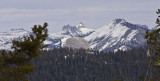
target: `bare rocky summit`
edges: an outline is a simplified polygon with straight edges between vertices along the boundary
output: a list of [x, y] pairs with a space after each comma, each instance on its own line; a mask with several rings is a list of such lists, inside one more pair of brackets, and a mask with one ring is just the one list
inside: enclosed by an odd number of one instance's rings
[[86, 49], [90, 49], [90, 45], [89, 42], [82, 38], [78, 37], [70, 37], [72, 38], [68, 38], [66, 41], [66, 42], [63, 47], [66, 47], [80, 49], [81, 48]]

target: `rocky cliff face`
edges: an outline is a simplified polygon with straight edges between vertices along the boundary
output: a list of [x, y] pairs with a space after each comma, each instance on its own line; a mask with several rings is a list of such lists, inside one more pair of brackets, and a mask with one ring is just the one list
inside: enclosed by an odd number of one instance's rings
[[89, 42], [82, 38], [76, 37], [70, 37], [72, 38], [68, 38], [63, 46], [64, 47], [74, 48], [79, 49], [81, 48], [86, 49], [90, 49], [90, 45]]
[[70, 26], [69, 24], [63, 27], [61, 33], [63, 35], [68, 35], [74, 37], [84, 37], [88, 35], [89, 35], [94, 32], [94, 29], [90, 29], [85, 27], [82, 22], [81, 23], [76, 25], [77, 26]]

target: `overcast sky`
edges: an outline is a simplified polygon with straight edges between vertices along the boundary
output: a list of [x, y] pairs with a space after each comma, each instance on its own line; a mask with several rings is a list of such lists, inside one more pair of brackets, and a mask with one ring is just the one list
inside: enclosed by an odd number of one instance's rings
[[90, 28], [94, 28], [96, 29], [101, 27], [105, 25], [111, 21], [117, 18], [122, 18], [129, 22], [136, 24], [144, 24], [150, 27], [151, 28], [155, 26], [155, 21], [157, 17], [157, 14], [155, 13], [158, 8], [160, 8], [160, 0], [0, 0], [0, 32], [4, 32], [14, 28], [23, 28], [30, 31], [32, 26], [38, 24], [43, 25], [44, 22], [47, 22], [49, 25], [49, 32], [51, 33], [60, 31], [64, 25], [70, 24], [71, 25], [75, 25], [81, 22], [83, 22], [86, 27]]

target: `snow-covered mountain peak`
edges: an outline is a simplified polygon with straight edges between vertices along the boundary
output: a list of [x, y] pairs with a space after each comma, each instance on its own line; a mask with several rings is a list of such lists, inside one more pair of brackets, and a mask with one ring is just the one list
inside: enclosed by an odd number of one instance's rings
[[25, 34], [25, 36], [29, 34], [30, 32], [25, 30], [22, 28], [18, 29], [11, 29], [10, 31], [6, 32], [0, 32], [0, 38], [2, 36], [6, 36], [7, 38], [7, 36], [11, 37], [12, 36], [14, 38], [21, 36], [24, 36]]
[[121, 25], [125, 26], [123, 25], [129, 22], [125, 22], [127, 21], [121, 18], [117, 18], [119, 19], [115, 19], [111, 21], [111, 22], [104, 26], [106, 27], [113, 28]]
[[94, 33], [94, 29], [91, 29], [84, 27], [83, 23], [81, 23], [75, 26], [70, 26], [69, 24], [64, 26], [63, 25], [62, 33], [60, 34], [65, 35], [69, 35], [73, 37], [77, 36], [78, 37], [83, 37], [92, 33], [93, 31]]
[[89, 41], [92, 49], [98, 50], [102, 51], [102, 50], [106, 51], [113, 50], [117, 49], [124, 50], [134, 47], [140, 46], [144, 44], [147, 41], [144, 38], [144, 37], [146, 30], [148, 30], [147, 28], [143, 28], [145, 27], [144, 25], [140, 25], [134, 24], [127, 22], [123, 19], [116, 19], [114, 20], [110, 23], [98, 29], [94, 32], [88, 36], [85, 37], [85, 39]]
[[69, 24], [64, 26], [63, 25], [62, 31], [68, 30], [71, 26]]
[[14, 33], [18, 32], [16, 33], [21, 32], [27, 31], [22, 28], [18, 28], [20, 29], [12, 29], [8, 32], [16, 32]]
[[10, 31], [6, 32], [0, 32], [0, 49], [5, 49], [10, 50], [11, 48], [10, 47], [12, 46], [12, 42], [10, 42], [14, 39], [23, 39], [24, 36], [27, 36], [31, 33], [27, 31], [22, 28], [20, 29], [11, 29]]
[[119, 18], [112, 21], [112, 23], [116, 25], [116, 24], [125, 23], [126, 22], [123, 18]]
[[[86, 47], [90, 47], [94, 50], [105, 51], [109, 51], [124, 50], [124, 51], [131, 48], [144, 45], [146, 42], [146, 40], [144, 38], [145, 33], [148, 28], [146, 25], [142, 25], [134, 24], [128, 22], [123, 19], [116, 19], [106, 25], [96, 30], [85, 27], [83, 23], [79, 23], [78, 25], [74, 26], [69, 25], [69, 24], [64, 26], [62, 30], [62, 31], [55, 33], [49, 34], [49, 36], [45, 42], [43, 43], [48, 45], [50, 46], [46, 49], [50, 49], [62, 47], [65, 45], [69, 46], [74, 45], [74, 47], [76, 43], [77, 47], [80, 45], [87, 45], [87, 43], [83, 43], [84, 41], [80, 39], [75, 38], [78, 37], [83, 39], [83, 38], [89, 42], [90, 44], [90, 46], [89, 45]], [[24, 36], [28, 36], [33, 34], [32, 33], [21, 28], [22, 29], [11, 29], [10, 31], [6, 32], [0, 32], [0, 49], [10, 49], [12, 42], [13, 39], [23, 39]], [[68, 39], [68, 43], [67, 41]], [[74, 44], [72, 44], [73, 42]], [[69, 39], [70, 38], [72, 39]]]
[[78, 24], [75, 26], [78, 28], [85, 28], [84, 24], [82, 22]]
[[137, 29], [141, 29], [148, 30], [149, 29], [148, 26], [144, 25], [137, 24], [133, 24], [129, 22], [128, 22], [122, 18], [118, 18], [120, 19], [116, 19], [107, 24], [105, 27], [109, 27], [110, 29], [114, 29], [120, 26], [122, 26], [126, 28], [126, 27], [130, 29], [135, 29], [133, 30]]

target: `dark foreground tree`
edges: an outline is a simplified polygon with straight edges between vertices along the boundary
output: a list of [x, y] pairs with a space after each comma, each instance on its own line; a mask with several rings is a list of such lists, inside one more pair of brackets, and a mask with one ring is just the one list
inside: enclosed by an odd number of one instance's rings
[[158, 19], [157, 17], [156, 23], [157, 25], [153, 31], [149, 32], [147, 30], [145, 37], [147, 40], [147, 42], [149, 46], [149, 50], [150, 62], [147, 73], [145, 77], [144, 80], [147, 81], [147, 77], [148, 77], [150, 76], [146, 76], [149, 75], [150, 70], [152, 66], [154, 66], [155, 72], [154, 76], [156, 81], [160, 81], [160, 27], [159, 29], [160, 23], [160, 9], [158, 9], [157, 13], [158, 15]]
[[35, 70], [35, 67], [30, 63], [31, 61], [32, 60], [40, 55], [43, 48], [47, 46], [42, 44], [46, 39], [48, 35], [48, 31], [47, 28], [48, 24], [46, 23], [45, 22], [43, 26], [39, 25], [37, 26], [36, 24], [32, 29], [32, 35], [27, 36], [29, 37], [24, 37], [24, 39], [22, 40], [16, 40], [16, 39], [12, 41], [13, 45], [11, 48], [12, 48], [12, 51], [9, 51], [3, 50], [0, 56], [0, 81], [28, 81], [28, 75]]

